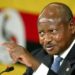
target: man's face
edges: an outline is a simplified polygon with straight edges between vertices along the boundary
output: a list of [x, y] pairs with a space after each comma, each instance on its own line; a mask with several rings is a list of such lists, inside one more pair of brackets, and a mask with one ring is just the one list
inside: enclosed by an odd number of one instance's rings
[[[67, 49], [71, 41], [71, 35], [72, 35], [70, 30], [68, 29], [70, 29], [69, 26], [70, 25], [65, 25], [61, 23], [57, 23], [53, 22], [55, 23], [51, 23], [47, 20], [49, 19], [43, 18], [42, 18], [38, 20], [38, 29], [39, 35], [40, 43], [48, 54], [52, 55], [56, 54], [60, 54], [61, 53]], [[51, 22], [53, 20], [52, 18]]]

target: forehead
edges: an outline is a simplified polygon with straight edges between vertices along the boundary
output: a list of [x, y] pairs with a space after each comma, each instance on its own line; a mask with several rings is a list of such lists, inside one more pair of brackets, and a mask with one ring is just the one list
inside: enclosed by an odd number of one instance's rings
[[39, 16], [39, 18], [45, 18], [43, 17], [48, 18], [61, 18], [66, 15], [62, 15], [65, 14], [61, 12], [60, 8], [56, 5], [51, 5], [49, 6], [48, 6], [43, 10]]
[[50, 22], [50, 24], [55, 24], [62, 23], [66, 23], [66, 15], [64, 9], [60, 9], [63, 8], [63, 7], [57, 5], [51, 4], [53, 5], [48, 6], [43, 10], [39, 16], [38, 22], [40, 23], [41, 22]]
[[60, 30], [64, 30], [65, 27], [66, 29], [66, 25], [62, 23], [60, 17], [59, 19], [55, 19], [45, 18], [40, 18], [38, 21], [38, 28], [39, 32], [41, 30], [54, 30], [52, 29]]
[[62, 20], [60, 18], [56, 19], [57, 18], [51, 19], [53, 18], [48, 18], [42, 17], [44, 18], [39, 18], [38, 22], [39, 24], [41, 23], [45, 23], [56, 24], [60, 24], [58, 23]]
[[[38, 24], [38, 28], [39, 30], [44, 29], [44, 30], [51, 29], [59, 29], [57, 28], [61, 27], [61, 24], [56, 22], [56, 24], [54, 20], [45, 18], [43, 18], [39, 20]], [[60, 29], [61, 29], [62, 28], [60, 28]]]
[[60, 18], [58, 19], [54, 18], [56, 19], [48, 18], [42, 17], [44, 18], [39, 18], [38, 21], [38, 26], [43, 25], [47, 25], [54, 26], [62, 24], [61, 23], [61, 19]]

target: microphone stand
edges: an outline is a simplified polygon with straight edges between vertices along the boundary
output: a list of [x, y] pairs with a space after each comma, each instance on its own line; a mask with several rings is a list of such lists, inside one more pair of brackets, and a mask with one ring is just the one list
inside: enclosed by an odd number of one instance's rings
[[0, 71], [0, 75], [4, 73], [6, 71], [2, 71], [1, 73]]
[[14, 67], [11, 67], [7, 68], [1, 72], [0, 71], [0, 75], [4, 73], [5, 72], [9, 72], [14, 70]]

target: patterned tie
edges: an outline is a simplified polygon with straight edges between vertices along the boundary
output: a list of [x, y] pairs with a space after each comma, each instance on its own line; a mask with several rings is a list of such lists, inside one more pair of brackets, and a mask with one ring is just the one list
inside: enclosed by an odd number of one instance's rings
[[59, 55], [58, 57], [55, 58], [51, 67], [52, 70], [57, 73], [58, 69], [59, 71], [60, 63], [62, 59]]

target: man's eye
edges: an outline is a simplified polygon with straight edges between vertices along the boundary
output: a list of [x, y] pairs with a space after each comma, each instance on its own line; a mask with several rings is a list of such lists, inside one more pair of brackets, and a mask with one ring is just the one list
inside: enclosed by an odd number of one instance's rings
[[44, 35], [44, 32], [39, 32], [39, 35], [42, 36]]
[[50, 33], [56, 33], [58, 31], [55, 29], [53, 30], [49, 30]]
[[58, 32], [56, 31], [58, 30], [53, 30], [54, 33]]

